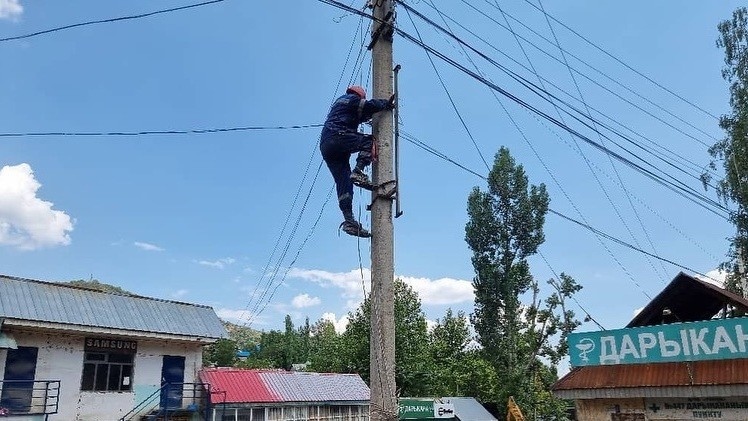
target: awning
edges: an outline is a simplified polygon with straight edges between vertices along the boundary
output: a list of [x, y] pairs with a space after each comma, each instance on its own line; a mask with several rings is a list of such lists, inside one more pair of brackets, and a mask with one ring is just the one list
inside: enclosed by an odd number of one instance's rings
[[17, 343], [15, 339], [11, 334], [7, 333], [0, 332], [0, 349], [17, 349]]

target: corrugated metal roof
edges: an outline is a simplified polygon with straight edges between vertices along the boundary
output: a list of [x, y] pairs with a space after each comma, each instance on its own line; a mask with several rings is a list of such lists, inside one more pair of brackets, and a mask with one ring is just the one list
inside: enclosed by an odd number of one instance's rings
[[[209, 383], [214, 391], [226, 391], [226, 402], [233, 403], [294, 402], [315, 402], [370, 401], [370, 390], [358, 374], [317, 373], [295, 372], [272, 370], [251, 370], [227, 368], [203, 369], [200, 374], [204, 382]], [[219, 393], [213, 395], [214, 403], [222, 402], [223, 396]]]
[[477, 400], [471, 397], [444, 397], [440, 400], [444, 403], [450, 403], [454, 405], [456, 415], [460, 421], [497, 421], [497, 419], [490, 414]]
[[215, 339], [226, 336], [226, 332], [220, 320], [211, 307], [145, 297], [104, 292], [67, 285], [0, 275], [0, 318], [15, 319], [147, 332], [171, 334]]
[[224, 402], [229, 403], [253, 403], [278, 402], [283, 400], [280, 396], [272, 392], [264, 383], [260, 377], [260, 371], [229, 368], [218, 368], [216, 369], [203, 369], [199, 374], [201, 381], [210, 384], [211, 388], [211, 402], [215, 404]]
[[592, 366], [579, 367], [575, 368], [553, 385], [552, 390], [591, 389], [614, 388], [647, 387], [705, 386], [710, 385], [748, 385], [748, 359], [729, 359], [727, 360], [717, 360], [686, 362]]

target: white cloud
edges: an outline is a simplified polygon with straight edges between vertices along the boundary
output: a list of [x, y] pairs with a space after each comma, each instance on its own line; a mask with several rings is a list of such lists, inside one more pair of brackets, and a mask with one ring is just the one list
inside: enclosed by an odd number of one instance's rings
[[180, 289], [172, 293], [172, 298], [179, 299], [177, 298], [181, 298], [187, 295], [188, 294], [188, 290], [184, 289]]
[[341, 297], [346, 300], [346, 308], [351, 310], [356, 308], [363, 300], [364, 294], [363, 289], [365, 288], [367, 292], [370, 291], [370, 272], [367, 268], [363, 270], [363, 282], [361, 272], [358, 268], [350, 271], [337, 273], [320, 270], [309, 270], [296, 268], [292, 268], [288, 273], [288, 277], [302, 279], [314, 282], [325, 288], [337, 288], [342, 290]]
[[[368, 294], [370, 290], [370, 278], [371, 274], [369, 269], [363, 269], [363, 279], [361, 269], [355, 269], [348, 272], [329, 272], [321, 270], [312, 270], [293, 268], [289, 271], [288, 276], [308, 280], [316, 283], [325, 288], [332, 287], [342, 289], [342, 298], [346, 299], [346, 309], [355, 309], [362, 302], [364, 295], [364, 287]], [[474, 300], [474, 290], [471, 281], [448, 278], [433, 279], [403, 276], [397, 276], [416, 291], [424, 305], [436, 305], [455, 304]]]
[[444, 305], [461, 303], [474, 301], [474, 289], [471, 281], [448, 278], [442, 278], [434, 280], [426, 278], [406, 277], [402, 275], [401, 279], [418, 293], [421, 300], [424, 305]]
[[724, 289], [726, 278], [728, 273], [719, 269], [715, 269], [706, 273], [706, 277], [699, 275], [694, 276], [700, 280], [710, 283]]
[[0, 19], [17, 20], [23, 12], [23, 6], [19, 2], [19, 0], [0, 0]]
[[142, 242], [137, 242], [137, 241], [133, 243], [133, 245], [143, 250], [150, 251], [164, 251], [164, 249], [156, 245], [148, 243]]
[[319, 297], [312, 297], [308, 294], [304, 293], [296, 296], [292, 299], [292, 303], [291, 303], [293, 307], [298, 309], [303, 308], [319, 305], [321, 301]]
[[330, 312], [326, 312], [320, 317], [324, 320], [330, 321], [333, 325], [336, 332], [340, 334], [344, 333], [346, 329], [349, 322], [349, 318], [347, 314], [342, 315], [339, 320], [337, 319], [335, 313]]
[[[0, 169], [0, 245], [9, 245], [25, 250], [31, 250], [47, 246], [68, 245], [71, 241], [69, 234], [73, 229], [73, 221], [65, 212], [52, 209], [53, 203], [41, 199], [36, 196], [37, 192], [41, 185], [35, 178], [30, 165], [24, 163], [14, 166], [5, 166]], [[0, 0], [0, 11], [2, 6], [4, 0]]]
[[260, 315], [253, 315], [253, 313], [248, 310], [240, 310], [224, 308], [216, 308], [215, 311], [219, 318], [227, 321], [244, 326], [248, 326], [253, 328], [257, 328], [257, 326], [264, 326], [268, 325], [268, 321], [267, 317]]
[[227, 266], [234, 263], [236, 261], [234, 258], [228, 257], [229, 258], [224, 258], [213, 261], [201, 260], [196, 262], [201, 265], [222, 269], [223, 269]]

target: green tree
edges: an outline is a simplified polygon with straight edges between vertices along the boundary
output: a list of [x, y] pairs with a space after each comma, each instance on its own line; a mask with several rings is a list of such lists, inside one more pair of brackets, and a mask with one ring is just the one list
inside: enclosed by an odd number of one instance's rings
[[465, 389], [460, 383], [460, 379], [454, 374], [464, 371], [464, 360], [467, 355], [465, 348], [470, 340], [470, 335], [467, 318], [461, 310], [455, 316], [450, 308], [442, 319], [437, 319], [436, 324], [429, 334], [429, 353], [433, 362], [430, 395], [437, 396], [460, 396], [460, 388], [464, 393]]
[[[530, 272], [528, 257], [536, 253], [544, 238], [543, 226], [550, 201], [544, 185], [529, 185], [523, 167], [517, 164], [507, 149], [502, 147], [497, 154], [488, 178], [488, 192], [475, 187], [468, 198], [468, 222], [466, 226], [466, 242], [473, 253], [472, 261], [476, 274], [473, 283], [475, 290], [475, 311], [471, 318], [482, 348], [482, 357], [492, 365], [500, 386], [494, 396], [500, 408], [505, 408], [508, 397], [513, 395], [521, 406], [539, 408], [551, 412], [537, 414], [552, 419], [563, 419], [565, 415], [554, 402], [538, 402], [539, 390], [547, 390], [546, 374], [555, 372], [555, 365], [566, 352], [565, 336], [580, 323], [574, 319], [574, 313], [566, 308], [565, 299], [570, 297], [580, 289], [571, 277], [563, 275], [559, 281], [549, 281], [555, 292], [543, 301], [540, 297], [540, 288]], [[530, 304], [523, 304], [521, 300], [528, 292], [531, 297]], [[544, 399], [555, 401], [549, 393]], [[551, 367], [546, 367], [547, 360]]]
[[259, 347], [240, 365], [247, 368], [265, 368], [290, 369], [292, 364], [290, 358], [284, 333], [276, 330], [272, 330], [268, 332], [262, 332], [259, 343]]
[[[730, 221], [736, 225], [735, 235], [731, 239], [728, 253], [729, 259], [720, 266], [727, 272], [726, 287], [735, 292], [741, 293], [740, 276], [746, 276], [743, 265], [748, 264], [748, 9], [741, 7], [734, 11], [731, 19], [720, 22], [718, 28], [720, 34], [716, 45], [724, 50], [725, 55], [722, 76], [729, 84], [731, 113], [721, 116], [719, 124], [726, 134], [725, 138], [716, 142], [709, 150], [713, 159], [710, 163], [710, 168], [715, 171], [719, 161], [724, 171], [724, 177], [717, 181], [715, 188], [719, 196], [727, 203], [732, 202], [737, 206], [730, 212]], [[701, 178], [706, 188], [713, 177], [708, 173], [704, 173]]]
[[[427, 396], [432, 366], [427, 349], [428, 343], [428, 337], [425, 316], [421, 308], [421, 303], [417, 293], [400, 279], [395, 279], [394, 286], [396, 382], [399, 396]], [[358, 372], [367, 383], [377, 380], [371, 378], [369, 368], [369, 339], [371, 306], [369, 296], [355, 312], [349, 314], [350, 322], [343, 336], [343, 342], [347, 351], [346, 364], [350, 372]]]
[[308, 368], [310, 371], [321, 372], [349, 372], [348, 368], [345, 363], [345, 353], [342, 335], [337, 333], [333, 324], [331, 321], [321, 319], [310, 328], [309, 355], [309, 360], [310, 364]]
[[205, 366], [233, 367], [237, 361], [236, 351], [237, 353], [237, 346], [235, 341], [230, 339], [219, 339], [218, 341], [204, 348], [203, 357], [203, 362]]

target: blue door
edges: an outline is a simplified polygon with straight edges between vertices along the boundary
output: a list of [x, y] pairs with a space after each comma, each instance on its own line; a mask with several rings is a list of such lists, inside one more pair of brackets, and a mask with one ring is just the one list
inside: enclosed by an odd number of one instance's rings
[[162, 378], [161, 407], [167, 409], [177, 409], [182, 407], [183, 388], [184, 378], [185, 357], [181, 356], [163, 356], [162, 371], [161, 376]]
[[34, 347], [18, 347], [18, 349], [8, 349], [0, 399], [0, 406], [9, 410], [13, 413], [23, 413], [31, 411], [33, 384], [37, 359], [38, 348]]

